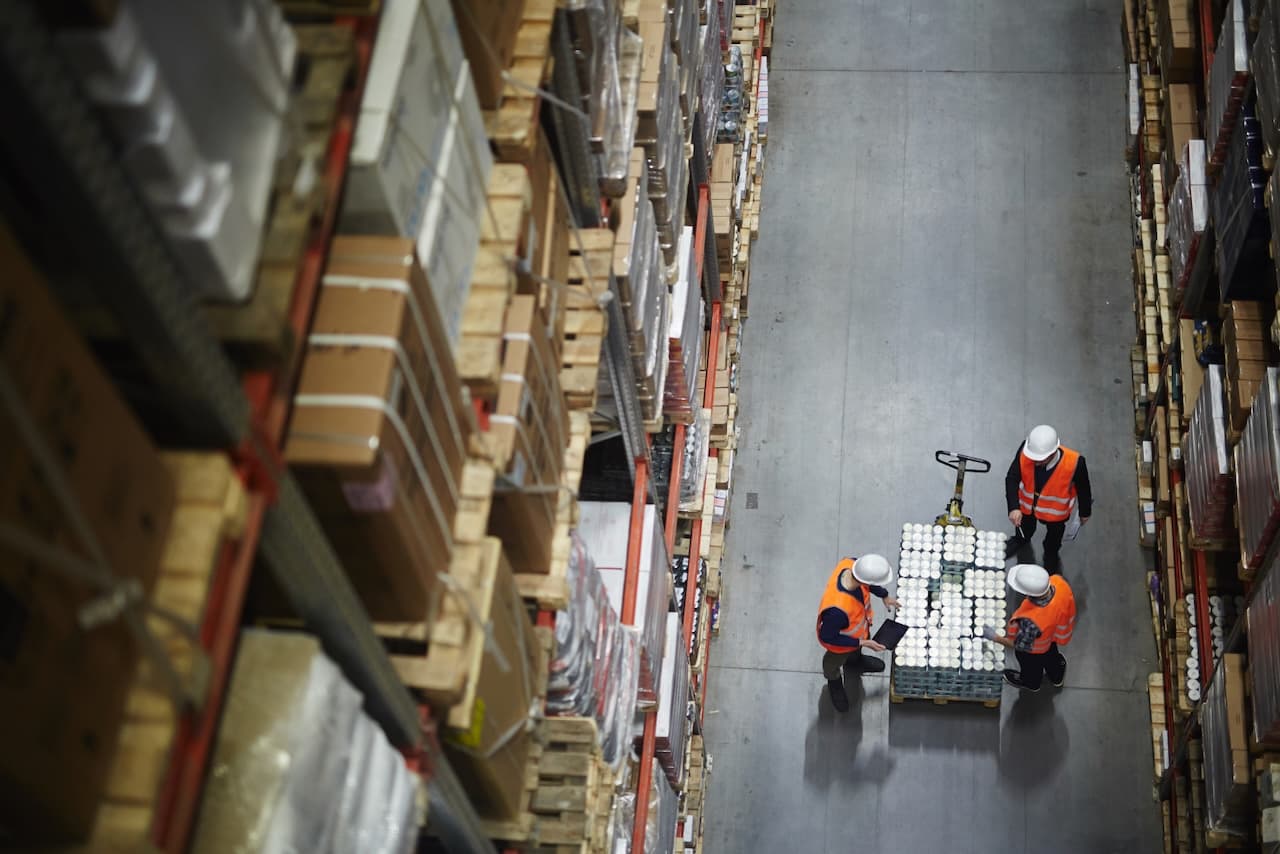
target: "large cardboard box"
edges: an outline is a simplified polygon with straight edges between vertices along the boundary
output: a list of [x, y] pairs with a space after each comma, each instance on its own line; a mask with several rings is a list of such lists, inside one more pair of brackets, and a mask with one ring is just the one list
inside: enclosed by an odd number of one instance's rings
[[455, 770], [482, 817], [496, 821], [516, 819], [521, 809], [521, 797], [526, 784], [526, 769], [531, 745], [530, 712], [540, 684], [539, 670], [548, 667], [540, 654], [536, 634], [517, 590], [511, 568], [504, 557], [500, 559], [487, 626], [492, 632], [492, 641], [485, 646], [470, 727], [447, 732], [445, 749]]
[[505, 471], [495, 492], [490, 521], [490, 533], [502, 538], [507, 556], [516, 572], [545, 574], [550, 571], [564, 454], [568, 441], [568, 418], [559, 384], [559, 362], [555, 358], [534, 296], [516, 295], [508, 307], [504, 347], [503, 372], [495, 412], [489, 423], [496, 458]]
[[[47, 566], [0, 547], [0, 760], [0, 837], [60, 842], [83, 838], [90, 830], [115, 750], [125, 701], [139, 655], [132, 634], [119, 620], [87, 631], [79, 626], [78, 610], [92, 599], [95, 591]], [[40, 437], [55, 454], [67, 486], [114, 575], [152, 589], [165, 545], [174, 501], [173, 483], [151, 442], [48, 293], [44, 282], [7, 231], [0, 228], [0, 359]], [[17, 431], [13, 417], [0, 406], [0, 520], [83, 559], [90, 554]]]
[[512, 66], [515, 56], [517, 37], [525, 7], [525, 0], [451, 0], [462, 43], [473, 72], [480, 106], [485, 109], [497, 109], [501, 104], [504, 85], [503, 72]]
[[437, 598], [437, 578], [448, 566], [470, 422], [463, 406], [461, 385], [427, 284], [408, 239], [339, 237], [333, 244], [304, 361], [285, 453], [360, 596], [375, 619], [420, 621], [432, 614]]

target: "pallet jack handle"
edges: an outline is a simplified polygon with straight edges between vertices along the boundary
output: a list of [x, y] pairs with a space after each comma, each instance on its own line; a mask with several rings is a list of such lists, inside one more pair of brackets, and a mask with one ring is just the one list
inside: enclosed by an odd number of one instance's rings
[[991, 471], [991, 462], [985, 459], [943, 450], [935, 450], [935, 460], [940, 463], [957, 471], [954, 493], [946, 512], [936, 519], [937, 524], [961, 525], [972, 528], [972, 520], [962, 515], [964, 479], [966, 472], [985, 473]]

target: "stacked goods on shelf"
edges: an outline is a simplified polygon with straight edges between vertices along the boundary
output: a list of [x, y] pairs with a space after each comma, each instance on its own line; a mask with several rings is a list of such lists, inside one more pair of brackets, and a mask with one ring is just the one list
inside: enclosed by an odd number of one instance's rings
[[[1185, 83], [1174, 83], [1168, 85], [1168, 94], [1165, 100], [1162, 121], [1165, 134], [1165, 143], [1160, 165], [1167, 181], [1171, 183], [1179, 176], [1179, 160], [1188, 143], [1199, 135], [1196, 105], [1196, 90], [1193, 84]], [[1163, 200], [1157, 196], [1158, 202]]]
[[693, 52], [691, 21], [698, 11], [692, 0], [680, 0], [669, 9], [665, 0], [638, 0], [638, 25], [643, 48], [637, 106], [638, 117], [635, 144], [644, 150], [647, 168], [647, 195], [654, 209], [656, 228], [663, 256], [665, 281], [674, 281], [678, 264], [678, 242], [683, 227], [688, 179], [688, 161], [684, 149], [685, 134], [681, 101], [683, 74], [674, 46], [679, 45]]
[[1126, 90], [1127, 126], [1125, 153], [1125, 159], [1131, 166], [1138, 164], [1138, 136], [1141, 130], [1141, 105], [1139, 65], [1131, 62], [1128, 66], [1128, 85]]
[[[607, 850], [614, 807], [615, 775], [600, 758], [599, 737], [594, 719], [578, 717], [552, 717], [538, 722], [533, 728], [532, 737], [538, 744], [523, 775], [517, 775], [517, 784], [523, 786], [523, 811], [515, 821], [483, 821], [483, 826], [490, 838], [520, 844], [516, 847], [531, 854], [546, 854], [550, 852], [602, 852]], [[503, 850], [510, 850], [512, 846], [502, 845]]]
[[264, 153], [278, 151], [283, 141], [298, 40], [274, 3], [252, 0], [235, 16], [201, 16], [199, 2], [113, 5], [110, 26], [61, 31], [59, 45], [92, 102], [101, 109], [128, 154], [121, 161], [159, 225], [185, 276], [183, 281], [198, 297], [231, 301], [246, 299], [253, 287], [268, 214], [274, 159]]
[[249, 630], [243, 633], [214, 752], [192, 850], [198, 854], [267, 848], [304, 851], [349, 850], [403, 853], [417, 844], [419, 779], [375, 723], [361, 710], [362, 698], [310, 636]]
[[[497, 109], [502, 103], [505, 83], [503, 75], [516, 59], [519, 31], [527, 0], [450, 0], [463, 48], [470, 64], [479, 106], [487, 111]], [[535, 86], [540, 82], [540, 78], [532, 81]]]
[[894, 652], [891, 697], [896, 702], [908, 697], [978, 700], [992, 706], [999, 703], [1004, 648], [981, 637], [983, 627], [1003, 628], [1007, 612], [1003, 564], [1004, 534], [963, 528], [908, 523], [903, 526], [902, 552], [900, 556], [898, 594], [902, 604], [896, 619], [916, 631], [909, 631]]
[[692, 730], [689, 699], [690, 685], [689, 657], [683, 648], [680, 613], [666, 613], [666, 642], [658, 695], [655, 755], [673, 787], [678, 790], [683, 787], [685, 771], [685, 754], [687, 742]]
[[344, 237], [334, 240], [301, 372], [284, 453], [372, 618], [386, 620], [431, 620], [439, 601], [439, 575], [448, 568], [455, 540], [455, 522], [468, 496], [464, 475], [470, 426], [460, 384], [430, 288], [409, 239]]
[[679, 505], [678, 510], [682, 518], [696, 518], [702, 515], [704, 507], [706, 476], [710, 459], [708, 455], [710, 436], [710, 411], [705, 409], [699, 409], [697, 416], [686, 430], [679, 494]]
[[[144, 657], [143, 638], [127, 625], [134, 617], [151, 626], [140, 611], [126, 605], [122, 620], [110, 615], [91, 630], [80, 620], [83, 610], [135, 590], [144, 603], [162, 580], [176, 496], [174, 480], [151, 441], [47, 291], [45, 283], [6, 229], [0, 229], [0, 293], [7, 317], [0, 340], [0, 367], [7, 390], [0, 405], [0, 447], [4, 447], [3, 507], [5, 560], [0, 561], [0, 585], [9, 615], [3, 677], [10, 700], [0, 705], [5, 748], [0, 753], [0, 835], [23, 843], [81, 841], [92, 831], [102, 795], [114, 794], [120, 773], [111, 769], [126, 717], [134, 671], [142, 667], [164, 674], [167, 649]], [[172, 683], [173, 703], [201, 697], [190, 686]], [[155, 700], [160, 707], [171, 701], [163, 693]], [[45, 551], [56, 544], [52, 558]]]
[[483, 224], [487, 218], [486, 197], [492, 165], [469, 63], [464, 57], [457, 27], [447, 0], [389, 0], [384, 4], [352, 149], [339, 229], [346, 234], [406, 237], [415, 241], [419, 260], [437, 304], [450, 345], [456, 349], [460, 340], [463, 314], [472, 286], [472, 272], [488, 266], [476, 257]]
[[633, 151], [626, 192], [616, 205], [618, 228], [614, 254], [614, 274], [619, 289], [643, 417], [647, 421], [660, 420], [668, 360], [665, 356], [670, 312], [670, 293], [666, 280], [653, 206], [648, 197], [648, 169], [643, 149], [636, 147]]
[[1206, 680], [1209, 674], [1201, 674], [1200, 669], [1201, 660], [1198, 654], [1198, 640], [1195, 627], [1195, 602], [1193, 596], [1174, 602], [1172, 610], [1174, 617], [1171, 644], [1173, 666], [1172, 671], [1173, 688], [1176, 708], [1181, 713], [1188, 713], [1201, 698], [1203, 686], [1202, 675]]
[[1197, 48], [1197, 35], [1200, 23], [1196, 20], [1196, 4], [1191, 0], [1167, 0], [1155, 4], [1158, 18], [1156, 34], [1159, 46], [1159, 66], [1164, 80], [1169, 84], [1188, 83], [1195, 79], [1200, 58]]
[[1163, 88], [1159, 76], [1155, 74], [1143, 74], [1141, 78], [1142, 88], [1142, 142], [1145, 162], [1154, 165], [1159, 163], [1164, 142], [1161, 126]]
[[1206, 841], [1209, 847], [1222, 847], [1233, 839], [1248, 839], [1252, 836], [1253, 812], [1248, 734], [1246, 726], [1244, 659], [1238, 654], [1228, 654], [1223, 657], [1201, 705], [1200, 718], [1204, 754], [1205, 810]]
[[[724, 65], [720, 60], [725, 31], [723, 21], [714, 11], [714, 4], [709, 1], [708, 5], [712, 10], [705, 18], [705, 23], [700, 30], [704, 60], [702, 64], [698, 84], [703, 150], [710, 153], [713, 149], [717, 130], [719, 126], [719, 113], [725, 81]], [[723, 7], [727, 12], [731, 4], [724, 3]]]
[[1213, 197], [1213, 216], [1217, 269], [1222, 301], [1259, 298], [1274, 291], [1274, 276], [1262, 274], [1263, 267], [1270, 264], [1267, 245], [1270, 233], [1267, 210], [1264, 198], [1267, 180], [1262, 164], [1262, 141], [1252, 104], [1245, 103], [1237, 122], [1238, 126], [1229, 142]]
[[1164, 678], [1162, 673], [1151, 673], [1148, 678], [1148, 690], [1153, 756], [1154, 777], [1158, 781], [1168, 766], [1168, 732], [1164, 701]]
[[1272, 560], [1253, 593], [1247, 609], [1247, 632], [1249, 640], [1252, 717], [1252, 737], [1254, 742], [1274, 746], [1280, 744], [1280, 572], [1274, 571], [1278, 558]]
[[490, 532], [502, 538], [505, 551], [515, 572], [546, 575], [552, 571], [552, 551], [561, 499], [560, 484], [569, 431], [568, 419], [559, 385], [559, 366], [545, 334], [533, 295], [518, 295], [512, 298], [506, 312], [502, 374], [494, 415], [490, 416], [490, 434], [499, 475], [490, 518]]
[[[150, 603], [192, 626], [198, 625], [205, 613], [219, 558], [228, 542], [239, 538], [243, 532], [248, 510], [247, 494], [224, 454], [207, 452], [164, 453], [162, 457], [175, 485], [175, 504], [173, 518]], [[90, 851], [144, 851], [164, 781], [166, 753], [171, 750], [178, 727], [179, 712], [173, 692], [174, 687], [154, 660], [143, 659], [135, 670], [127, 698], [119, 742], [87, 846]], [[196, 685], [203, 659], [195, 650], [193, 640], [176, 624], [153, 613], [147, 620], [147, 627], [164, 649], [176, 676], [185, 684]]]
[[1258, 32], [1253, 45], [1251, 60], [1256, 96], [1256, 112], [1269, 161], [1280, 147], [1280, 11], [1271, 3], [1266, 3], [1263, 8], [1258, 24]]
[[[639, 702], [649, 708], [657, 701], [666, 633], [666, 617], [671, 601], [671, 572], [661, 523], [653, 506], [649, 505], [644, 509], [639, 573], [634, 623], [640, 634]], [[614, 612], [621, 614], [631, 512], [631, 505], [617, 502], [583, 502], [578, 530], [605, 583]]]
[[[1185, 661], [1186, 681], [1182, 686], [1189, 700], [1193, 703], [1200, 699], [1203, 685], [1211, 674], [1201, 672], [1197, 609], [1194, 594], [1186, 594], [1185, 599], [1185, 609], [1179, 608], [1179, 625], [1180, 633], [1175, 648], [1179, 661]], [[1224, 653], [1226, 640], [1244, 607], [1243, 597], [1211, 595], [1208, 600], [1209, 612], [1207, 617], [1213, 652], [1209, 660], [1216, 662]], [[1185, 628], [1180, 624], [1185, 620]]]
[[1259, 390], [1253, 401], [1244, 431], [1234, 453], [1240, 540], [1241, 573], [1250, 577], [1261, 567], [1280, 524], [1280, 387], [1276, 384], [1280, 376], [1280, 369], [1267, 368]]
[[[430, 691], [423, 692], [438, 715], [447, 712], [444, 746], [451, 763], [481, 818], [505, 821], [516, 817], [522, 808], [523, 774], [535, 747], [528, 723], [532, 711], [542, 706], [549, 666], [541, 637], [535, 631], [505, 559], [500, 555], [497, 575], [483, 580], [490, 583], [467, 591], [450, 589], [432, 632], [433, 640], [444, 642], [451, 637], [468, 636], [469, 641], [453, 656], [429, 646], [428, 665], [436, 669], [453, 668], [454, 683], [467, 686], [461, 700], [451, 707]], [[397, 666], [404, 676], [404, 660], [396, 657]]]
[[1187, 142], [1180, 156], [1180, 169], [1169, 200], [1167, 237], [1172, 282], [1180, 299], [1196, 266], [1200, 246], [1210, 215], [1208, 182], [1205, 172], [1205, 144], [1203, 140], [1193, 139]]
[[[699, 557], [697, 565], [697, 575], [694, 580], [695, 584], [696, 596], [693, 606], [694, 620], [685, 656], [688, 661], [694, 660], [701, 645], [700, 631], [702, 627], [703, 595], [709, 592], [707, 586], [708, 564], [707, 559]], [[678, 613], [683, 614], [685, 609], [685, 599], [689, 586], [689, 569], [690, 559], [688, 555], [679, 555], [672, 564], [675, 606]]]
[[706, 753], [703, 737], [699, 735], [691, 735], [687, 760], [686, 783], [682, 793], [680, 840], [684, 844], [675, 850], [681, 854], [697, 854], [702, 850], [703, 834], [703, 813], [705, 806], [705, 795], [712, 769], [711, 757]]
[[609, 599], [609, 593], [582, 540], [575, 533], [568, 569], [570, 592], [568, 605], [557, 613], [555, 635], [545, 709], [548, 715], [590, 717], [596, 720], [603, 760], [612, 767], [617, 768], [628, 754], [632, 721], [637, 698], [639, 657], [638, 631], [622, 625]]
[[572, 236], [565, 302], [565, 333], [560, 382], [567, 404], [571, 410], [597, 410], [599, 384], [608, 378], [608, 371], [601, 369], [602, 350], [607, 329], [607, 316], [601, 306], [608, 288], [614, 241], [612, 232], [604, 228], [576, 230]]
[[1222, 327], [1222, 335], [1226, 366], [1225, 390], [1231, 433], [1237, 434], [1244, 429], [1255, 396], [1270, 364], [1274, 360], [1267, 330], [1271, 320], [1262, 303], [1235, 301], [1228, 305]]
[[1237, 124], [1236, 120], [1245, 97], [1250, 78], [1247, 33], [1247, 20], [1243, 0], [1227, 0], [1225, 15], [1217, 38], [1207, 84], [1207, 110], [1204, 121], [1205, 137], [1210, 167], [1220, 167], [1226, 158], [1228, 147]]
[[687, 424], [693, 424], [697, 409], [697, 369], [700, 363], [706, 318], [705, 306], [699, 282], [691, 280], [696, 266], [693, 257], [694, 230], [687, 225], [682, 231], [679, 243], [679, 263], [678, 278], [673, 288], [671, 317], [668, 332], [669, 363], [664, 393], [663, 412], [670, 420]]
[[1188, 497], [1189, 519], [1193, 547], [1221, 546], [1236, 541], [1231, 520], [1233, 484], [1229, 461], [1226, 415], [1223, 391], [1225, 370], [1220, 366], [1211, 364], [1206, 371], [1205, 380], [1193, 411], [1185, 442], [1185, 466]]

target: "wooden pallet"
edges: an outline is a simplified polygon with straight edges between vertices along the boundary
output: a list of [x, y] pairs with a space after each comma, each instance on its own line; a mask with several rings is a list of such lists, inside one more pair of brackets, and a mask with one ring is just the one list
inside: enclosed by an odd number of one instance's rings
[[527, 169], [520, 165], [495, 165], [490, 177], [486, 205], [481, 212], [481, 237], [469, 292], [463, 310], [460, 335], [456, 355], [460, 377], [478, 399], [491, 401], [496, 397], [502, 369], [503, 338], [507, 307], [516, 289], [515, 263], [522, 253], [528, 221], [532, 211], [532, 187]]
[[[307, 25], [294, 28], [298, 39], [298, 70], [303, 76], [290, 98], [290, 116], [304, 132], [288, 135], [292, 145], [276, 168], [267, 224], [260, 255], [257, 280], [247, 302], [234, 305], [210, 305], [205, 308], [215, 332], [237, 364], [247, 367], [273, 367], [286, 362], [296, 354], [299, 343], [292, 338], [289, 314], [300, 262], [321, 217], [329, 189], [322, 180], [307, 180], [307, 176], [324, 173], [324, 163], [337, 122], [339, 106], [344, 96], [354, 97], [350, 79], [355, 57], [354, 33], [350, 27], [334, 25]], [[367, 1], [350, 5], [371, 5]]]
[[483, 115], [486, 131], [501, 162], [528, 164], [532, 158], [538, 143], [540, 100], [538, 92], [547, 82], [551, 69], [550, 41], [556, 5], [555, 0], [527, 0], [517, 35], [513, 63], [507, 72], [515, 83], [507, 82], [503, 89], [502, 102], [498, 109], [484, 111]]
[[[161, 455], [174, 480], [176, 504], [166, 548], [151, 600], [194, 626], [201, 624], [214, 573], [226, 545], [241, 535], [248, 511], [248, 497], [224, 453], [170, 452]], [[150, 850], [149, 834], [156, 803], [168, 766], [170, 750], [178, 725], [178, 713], [148, 659], [142, 658], [126, 703], [125, 720], [93, 832], [86, 846], [61, 850], [93, 852], [136, 852]], [[185, 680], [200, 682], [204, 664], [189, 642], [170, 622], [148, 616], [146, 624], [167, 651], [177, 673]]]
[[551, 717], [539, 723], [535, 737], [542, 745], [531, 757], [526, 773], [523, 814], [517, 820], [505, 822], [482, 821], [486, 835], [495, 840], [519, 844], [520, 850], [534, 854], [593, 854], [607, 848], [606, 830], [614, 798], [613, 772], [603, 761], [600, 751], [598, 728], [593, 718]]
[[607, 315], [599, 302], [608, 290], [608, 277], [613, 257], [614, 233], [608, 229], [582, 229], [570, 240], [571, 254], [565, 306], [566, 312], [560, 376], [562, 391], [569, 408], [590, 410], [596, 407], [602, 347], [607, 333]]
[[1000, 698], [988, 699], [930, 695], [915, 695], [899, 694], [891, 681], [890, 690], [890, 699], [892, 703], [899, 704], [912, 700], [929, 701], [936, 705], [946, 705], [951, 703], [980, 704], [985, 708], [994, 709], [1000, 706]]

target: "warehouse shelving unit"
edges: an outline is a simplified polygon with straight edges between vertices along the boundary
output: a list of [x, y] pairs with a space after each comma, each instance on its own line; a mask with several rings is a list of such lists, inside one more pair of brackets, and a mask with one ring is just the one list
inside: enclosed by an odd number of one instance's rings
[[[115, 271], [110, 309], [130, 343], [137, 348], [153, 390], [185, 442], [226, 449], [251, 495], [247, 522], [237, 543], [225, 550], [211, 588], [199, 639], [209, 664], [208, 692], [199, 708], [186, 710], [179, 724], [150, 836], [160, 851], [186, 851], [228, 681], [248, 580], [256, 557], [260, 554], [326, 649], [365, 696], [367, 707], [395, 744], [432, 771], [427, 781], [435, 820], [449, 829], [456, 851], [491, 851], [472, 809], [434, 740], [424, 740], [419, 709], [395, 674], [326, 538], [278, 456], [298, 362], [282, 373], [258, 372], [240, 379], [214, 339], [200, 309], [181, 285], [184, 278], [116, 160], [86, 100], [55, 52], [50, 31], [28, 2], [5, 0], [0, 5], [0, 77], [9, 93], [12, 115], [20, 118], [27, 133], [6, 135], [5, 154], [60, 192], [57, 224], [84, 243], [102, 269]], [[324, 162], [329, 189], [323, 223], [313, 234], [297, 278], [288, 320], [300, 338], [308, 327], [333, 229], [363, 81], [372, 48], [373, 31], [370, 20], [345, 20], [356, 31], [360, 72], [355, 90], [349, 92]]]

